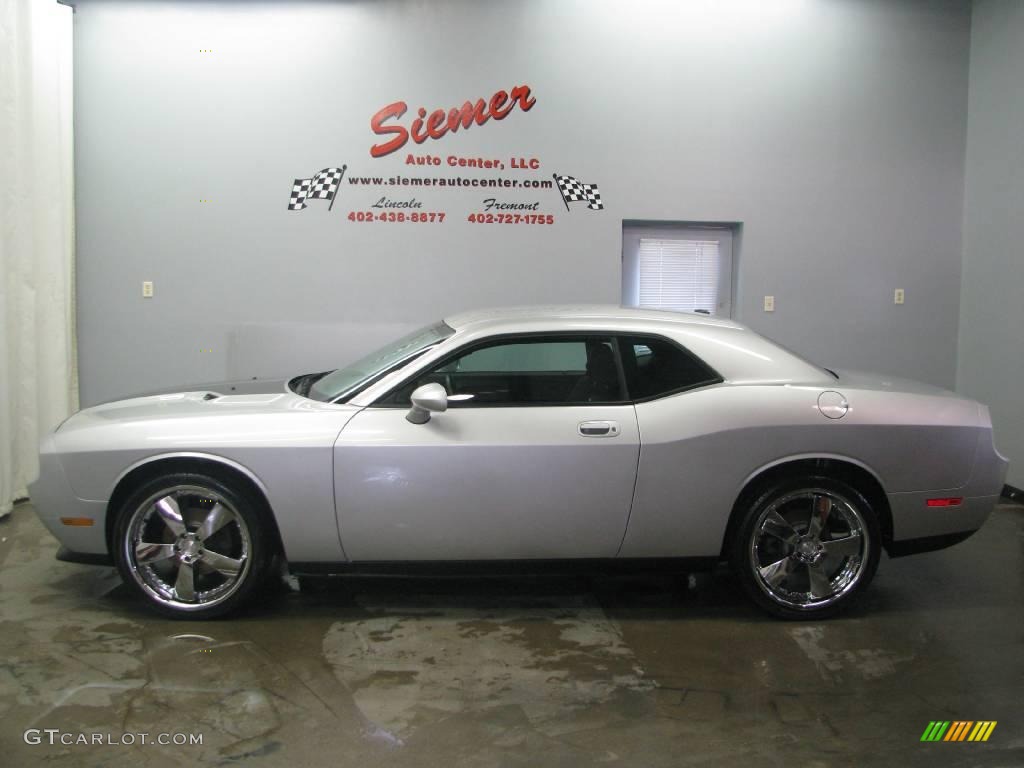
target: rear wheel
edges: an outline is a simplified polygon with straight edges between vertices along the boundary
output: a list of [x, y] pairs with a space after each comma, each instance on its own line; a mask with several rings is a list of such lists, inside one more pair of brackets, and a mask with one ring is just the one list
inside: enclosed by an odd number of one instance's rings
[[870, 582], [877, 568], [880, 555], [881, 536], [877, 518], [869, 502], [857, 490], [845, 483], [831, 478], [811, 476], [784, 480], [760, 491], [746, 509], [731, 548], [731, 564], [748, 595], [761, 607], [776, 616], [793, 619], [828, 617], [844, 609]]
[[116, 562], [124, 580], [143, 596], [151, 607], [166, 616], [199, 619], [219, 616], [237, 608], [247, 600], [264, 580], [272, 558], [270, 541], [261, 522], [261, 502], [233, 484], [205, 474], [177, 473], [152, 480], [135, 491], [121, 509], [115, 529], [114, 549]]

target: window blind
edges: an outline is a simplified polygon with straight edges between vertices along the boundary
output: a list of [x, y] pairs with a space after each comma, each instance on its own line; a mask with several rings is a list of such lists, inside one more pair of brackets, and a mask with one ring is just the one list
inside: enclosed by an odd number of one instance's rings
[[641, 238], [639, 250], [639, 307], [683, 311], [705, 310], [713, 315], [717, 312], [718, 304], [720, 261], [719, 245], [718, 241]]

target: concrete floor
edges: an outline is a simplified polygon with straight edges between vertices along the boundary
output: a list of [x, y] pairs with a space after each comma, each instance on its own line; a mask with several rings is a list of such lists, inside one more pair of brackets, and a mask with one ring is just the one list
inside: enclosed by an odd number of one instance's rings
[[[597, 763], [654, 766], [755, 764], [759, 766], [939, 765], [1024, 766], [1024, 507], [1004, 504], [976, 537], [947, 551], [883, 562], [870, 592], [854, 612], [826, 623], [785, 623], [766, 618], [743, 599], [726, 571], [689, 589], [685, 581], [542, 578], [507, 580], [347, 580], [315, 593], [281, 591], [235, 619], [209, 623], [168, 621], [151, 616], [108, 569], [55, 562], [55, 543], [25, 503], [0, 525], [0, 759], [3, 765], [106, 766], [238, 765], [271, 766], [583, 766]], [[27, 745], [22, 734], [29, 728], [106, 734], [202, 733], [203, 746]], [[989, 742], [922, 744], [919, 740], [929, 720], [998, 720]]]

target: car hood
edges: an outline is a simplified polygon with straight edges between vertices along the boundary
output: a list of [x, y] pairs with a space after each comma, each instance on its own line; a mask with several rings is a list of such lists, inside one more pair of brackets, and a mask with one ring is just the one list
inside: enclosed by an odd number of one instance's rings
[[126, 398], [120, 398], [118, 402], [123, 400], [143, 398], [157, 395], [180, 394], [184, 392], [211, 392], [229, 395], [269, 394], [289, 391], [286, 383], [296, 376], [268, 378], [261, 379], [257, 378], [224, 381], [215, 383], [179, 384], [170, 387], [154, 389], [132, 394]]
[[238, 417], [269, 416], [288, 413], [359, 410], [352, 406], [322, 403], [285, 391], [258, 394], [224, 395], [212, 390], [201, 390], [139, 397], [116, 401], [83, 409], [63, 423], [58, 430], [63, 436], [76, 430], [96, 427], [102, 424], [131, 423], [155, 423], [169, 420], [214, 419]]

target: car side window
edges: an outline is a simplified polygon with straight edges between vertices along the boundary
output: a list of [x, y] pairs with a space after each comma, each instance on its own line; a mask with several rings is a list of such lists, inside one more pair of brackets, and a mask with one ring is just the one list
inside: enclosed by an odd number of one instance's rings
[[408, 406], [413, 390], [427, 383], [441, 383], [450, 397], [462, 395], [466, 398], [450, 401], [449, 407], [472, 407], [528, 405], [579, 405], [591, 403], [612, 403], [624, 401], [618, 363], [611, 338], [606, 336], [575, 336], [571, 337], [522, 337], [481, 344], [446, 360], [397, 389], [383, 400], [381, 404]]
[[636, 400], [650, 399], [719, 381], [720, 377], [704, 363], [687, 351], [666, 339], [642, 336], [622, 336], [619, 340], [624, 372], [631, 399]]

